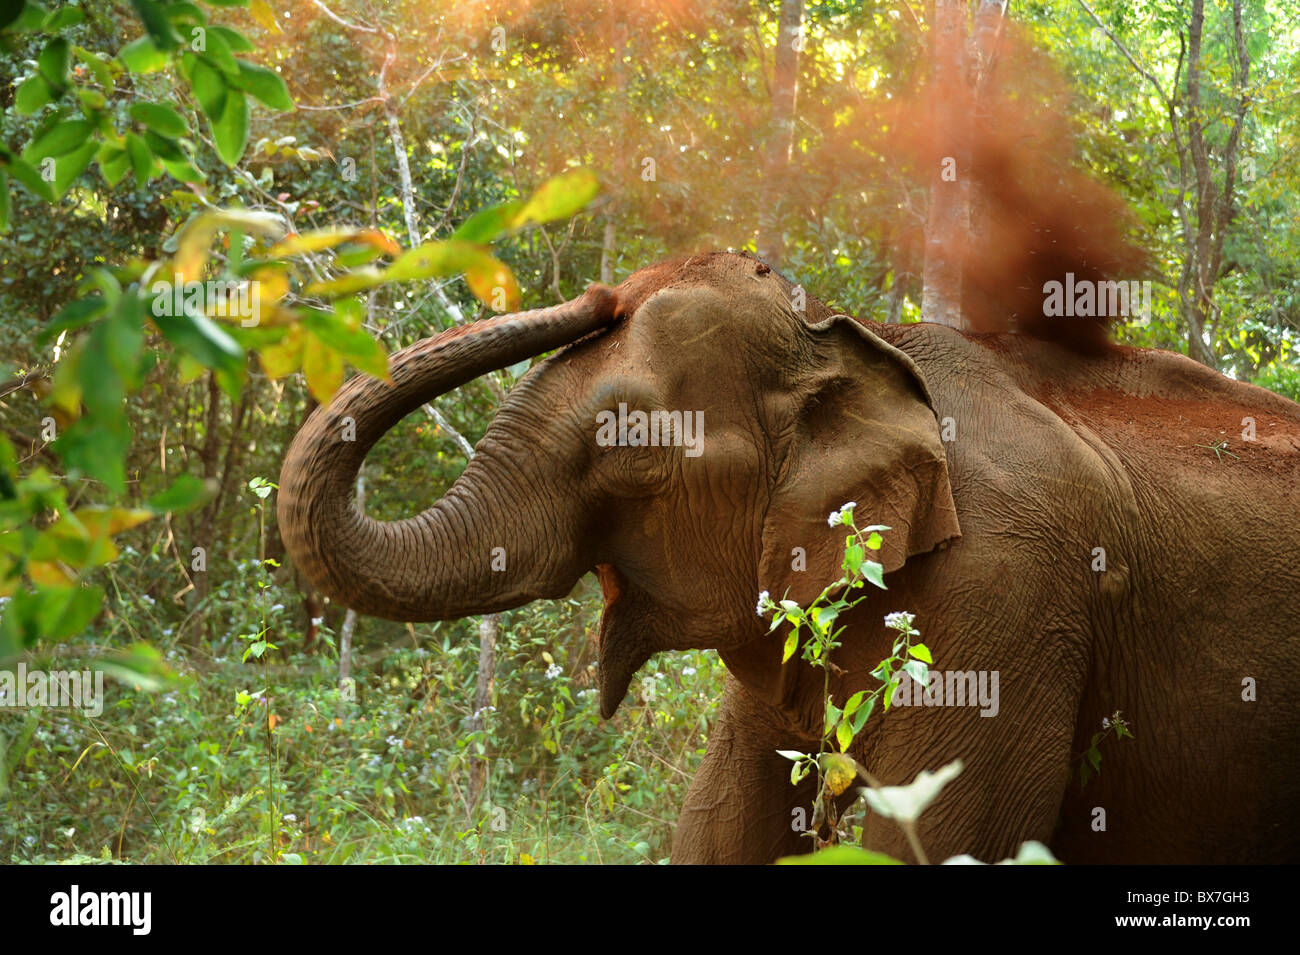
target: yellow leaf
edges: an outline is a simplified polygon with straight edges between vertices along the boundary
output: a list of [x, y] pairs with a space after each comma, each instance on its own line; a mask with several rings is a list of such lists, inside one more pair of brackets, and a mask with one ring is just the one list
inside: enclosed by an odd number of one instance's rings
[[74, 516], [83, 524], [90, 533], [98, 535], [102, 534], [113, 535], [134, 527], [156, 516], [153, 511], [145, 509], [86, 507], [74, 512]]
[[208, 369], [191, 356], [187, 354], [181, 354], [178, 360], [178, 379], [181, 384], [189, 384], [199, 379]]
[[342, 357], [313, 334], [306, 334], [304, 339], [302, 365], [310, 392], [323, 405], [327, 405], [342, 383], [344, 374], [344, 363]]
[[250, 14], [257, 23], [269, 32], [277, 34], [282, 32], [274, 12], [266, 0], [251, 0], [248, 9]]
[[298, 253], [318, 251], [334, 247], [349, 242], [355, 242], [370, 245], [392, 256], [400, 254], [401, 248], [394, 240], [379, 230], [362, 230], [327, 228], [294, 235], [275, 245], [267, 252], [270, 257], [277, 258]]
[[477, 264], [465, 272], [465, 279], [474, 295], [485, 304], [499, 312], [509, 312], [518, 308], [521, 298], [520, 289], [515, 278], [508, 267], [495, 258], [485, 255], [482, 262]]
[[822, 766], [826, 784], [832, 793], [837, 796], [845, 792], [855, 779], [857, 775], [856, 763], [851, 756], [841, 753], [832, 753], [823, 757]]
[[33, 582], [40, 586], [66, 588], [70, 581], [75, 581], [75, 576], [68, 573], [58, 564], [53, 562], [44, 562], [32, 561], [27, 564], [27, 573]]
[[294, 324], [280, 342], [263, 348], [259, 351], [259, 357], [264, 370], [268, 377], [275, 380], [285, 377], [299, 368], [302, 362], [303, 348], [303, 331], [300, 325]]

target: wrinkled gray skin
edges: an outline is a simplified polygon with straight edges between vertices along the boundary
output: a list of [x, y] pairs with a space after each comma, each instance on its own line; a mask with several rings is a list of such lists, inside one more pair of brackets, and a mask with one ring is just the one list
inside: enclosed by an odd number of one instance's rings
[[[780, 749], [816, 750], [822, 707], [820, 674], [797, 659], [779, 664], [783, 633], [770, 634], [753, 608], [760, 589], [806, 602], [838, 575], [844, 532], [826, 525], [830, 511], [856, 500], [858, 522], [891, 525], [882, 554], [888, 586], [850, 614], [832, 688], [836, 702], [876, 683], [868, 673], [890, 651], [884, 613], [911, 610], [940, 670], [999, 671], [998, 715], [981, 718], [977, 706], [898, 708], [872, 718], [851, 752], [883, 782], [894, 785], [960, 756], [967, 767], [921, 819], [920, 838], [932, 861], [965, 852], [995, 862], [1029, 838], [1046, 842], [1067, 862], [1262, 862], [1300, 859], [1300, 693], [1300, 406], [1169, 353], [1117, 348], [1084, 358], [1049, 342], [1004, 336], [969, 336], [938, 325], [877, 326], [834, 315], [814, 300], [796, 313], [790, 283], [751, 258], [718, 254], [663, 264], [560, 307], [496, 319], [417, 344], [392, 357], [393, 385], [355, 378], [302, 428], [283, 467], [278, 518], [290, 557], [330, 597], [368, 614], [417, 622], [493, 612], [568, 593], [582, 575], [597, 569], [605, 594], [599, 665], [602, 713], [612, 715], [638, 667], [658, 650], [717, 647], [730, 672], [724, 705], [676, 829], [674, 862], [764, 862], [809, 848], [791, 824], [813, 798], [808, 782], [793, 788]], [[355, 507], [353, 477], [370, 446], [402, 416], [473, 377], [572, 342], [517, 383], [454, 488], [419, 516], [393, 523], [373, 522]], [[703, 454], [691, 458], [679, 447], [599, 447], [595, 415], [623, 401], [632, 409], [703, 411]], [[1083, 790], [1066, 779], [1092, 733], [1113, 710], [1122, 710], [1137, 739], [1103, 743], [1102, 773]], [[910, 861], [912, 854], [893, 823], [868, 816], [864, 844]], [[507, 572], [491, 571], [492, 548], [506, 548]], [[1258, 441], [1240, 441], [1245, 416], [1257, 421]], [[1236, 460], [1199, 447], [1228, 439]], [[345, 418], [355, 419], [357, 441], [343, 442]], [[1106, 571], [1093, 571], [1096, 547], [1105, 548]], [[1255, 680], [1255, 702], [1242, 700], [1245, 679]]]

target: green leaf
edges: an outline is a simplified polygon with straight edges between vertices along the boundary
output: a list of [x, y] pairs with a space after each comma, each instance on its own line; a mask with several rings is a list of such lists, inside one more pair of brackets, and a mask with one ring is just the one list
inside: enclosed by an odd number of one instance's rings
[[164, 295], [170, 303], [173, 287], [166, 285], [167, 292], [162, 292], [160, 287], [155, 288], [157, 297], [150, 318], [163, 335], [177, 350], [209, 368], [237, 372], [243, 367], [244, 351], [227, 332], [205, 315], [186, 309], [181, 315], [157, 314], [169, 310], [158, 305]]
[[126, 151], [137, 185], [143, 186], [151, 179], [155, 172], [155, 160], [153, 154], [143, 138], [133, 132], [128, 132], [125, 137], [126, 143]]
[[56, 124], [32, 141], [23, 151], [22, 158], [29, 163], [38, 164], [47, 157], [58, 157], [71, 152], [85, 145], [94, 132], [92, 124], [84, 120], [66, 120]]
[[124, 301], [116, 310], [91, 330], [80, 358], [78, 376], [84, 401], [95, 416], [120, 416], [120, 405], [128, 390], [138, 384], [138, 356], [144, 339], [139, 322], [139, 309], [132, 303]]
[[[56, 32], [85, 21], [85, 13], [81, 8], [73, 6], [64, 6], [49, 13], [41, 25], [41, 29], [46, 32]], [[22, 7], [21, 2], [17, 6]]]
[[195, 183], [201, 183], [206, 181], [204, 174], [192, 163], [188, 161], [178, 161], [163, 159], [162, 164], [165, 170], [175, 179], [180, 182]]
[[855, 735], [860, 732], [873, 711], [877, 702], [878, 696], [874, 694], [867, 698], [865, 705], [856, 712], [853, 719], [852, 726]]
[[338, 305], [342, 316], [337, 317], [319, 313], [306, 315], [304, 323], [311, 332], [355, 367], [365, 373], [377, 378], [389, 380], [389, 375], [387, 354], [382, 345], [369, 335], [359, 324], [351, 324], [345, 319], [348, 307], [342, 301]]
[[825, 702], [825, 719], [824, 732], [829, 733], [842, 716], [842, 711], [828, 698]]
[[902, 664], [901, 670], [912, 678], [915, 683], [922, 689], [926, 688], [929, 683], [929, 673], [927, 664], [918, 660], [909, 660]]
[[180, 44], [168, 15], [167, 4], [153, 0], [131, 0], [139, 18], [156, 46], [161, 50], [173, 50]]
[[215, 68], [222, 73], [223, 77], [232, 85], [236, 85], [239, 75], [238, 62], [224, 36], [219, 33], [210, 30], [207, 34], [206, 48], [201, 55]]
[[181, 162], [187, 161], [187, 157], [178, 144], [173, 140], [160, 135], [152, 130], [146, 130], [143, 135], [143, 139], [154, 155], [160, 159]]
[[191, 89], [202, 110], [210, 120], [220, 119], [225, 106], [227, 85], [220, 72], [204, 61], [196, 57], [192, 60], [189, 76]]
[[809, 854], [784, 857], [776, 861], [776, 865], [905, 865], [901, 861], [882, 853], [866, 850], [856, 846], [846, 845], [839, 845]]
[[0, 5], [0, 30], [7, 28], [23, 15], [32, 4], [26, 4], [21, 0], [5, 0]]
[[55, 162], [55, 176], [52, 184], [55, 197], [61, 197], [66, 193], [89, 166], [98, 149], [98, 143], [92, 140], [84, 143], [82, 147], [58, 158]]
[[104, 93], [108, 94], [113, 92], [116, 86], [106, 56], [78, 47], [74, 47], [74, 53], [79, 61], [89, 69], [96, 82], [102, 86]]
[[39, 56], [37, 63], [39, 73], [49, 85], [51, 90], [60, 93], [67, 85], [67, 76], [71, 58], [70, 46], [67, 40], [61, 37], [56, 37], [48, 42]]
[[97, 660], [93, 665], [94, 669], [100, 670], [124, 685], [136, 687], [148, 691], [154, 691], [179, 682], [180, 678], [164, 660], [158, 649], [142, 642], [136, 642], [126, 652], [107, 659]]
[[48, 201], [53, 201], [54, 195], [51, 184], [42, 179], [31, 164], [16, 156], [11, 155], [6, 162], [0, 162], [0, 168], [5, 168], [11, 178], [21, 183], [31, 192], [38, 197]]
[[185, 513], [198, 507], [211, 497], [216, 487], [209, 487], [208, 483], [192, 475], [182, 473], [169, 488], [149, 498], [147, 504], [149, 508], [157, 512]]
[[31, 115], [37, 112], [41, 107], [50, 102], [55, 98], [54, 92], [41, 74], [35, 73], [18, 86], [15, 96], [15, 108], [20, 115]]
[[244, 95], [236, 90], [228, 89], [220, 118], [210, 122], [218, 155], [227, 166], [233, 167], [243, 154], [247, 141], [249, 129], [249, 113]]
[[0, 646], [15, 648], [34, 645], [38, 640], [63, 640], [81, 633], [99, 612], [103, 602], [104, 593], [101, 587], [40, 587], [30, 591], [20, 590], [15, 592], [5, 609], [3, 619], [0, 623]]
[[36, 339], [37, 344], [49, 344], [58, 337], [61, 332], [76, 329], [87, 324], [103, 313], [108, 304], [101, 295], [91, 295], [84, 299], [78, 299], [62, 307], [42, 330]]
[[933, 659], [931, 653], [925, 644], [919, 643], [909, 647], [908, 650], [909, 655], [928, 664], [933, 664]]
[[872, 561], [864, 561], [861, 567], [862, 576], [872, 584], [881, 589], [887, 589], [883, 579], [883, 569], [880, 563]]
[[129, 109], [129, 115], [134, 119], [160, 135], [173, 139], [186, 135], [189, 131], [187, 123], [179, 113], [171, 107], [160, 103], [144, 102], [136, 102]]
[[[0, 17], [0, 27], [6, 28], [15, 33], [36, 31], [44, 28], [44, 23], [49, 14], [37, 3], [28, 0], [24, 3], [19, 0], [8, 0], [7, 6], [3, 8], [4, 12]], [[11, 17], [8, 23], [4, 22], [7, 17]], [[12, 9], [16, 3], [17, 13]]]
[[290, 111], [294, 109], [294, 104], [282, 77], [274, 71], [242, 60], [237, 62], [239, 74], [237, 85], [272, 109], [280, 111]]
[[109, 419], [85, 417], [76, 421], [60, 435], [54, 443], [54, 450], [60, 455], [70, 472], [103, 482], [109, 491], [119, 495], [125, 493], [126, 481], [124, 458], [131, 441], [131, 430], [117, 408], [118, 413]]
[[843, 564], [843, 569], [851, 576], [857, 574], [863, 563], [864, 557], [864, 552], [861, 546], [855, 542], [849, 544], [846, 548]]
[[255, 44], [242, 34], [235, 30], [221, 25], [215, 25], [208, 30], [210, 35], [215, 33], [223, 40], [228, 48], [235, 52], [253, 52], [256, 48]]
[[836, 740], [839, 746], [841, 752], [846, 752], [855, 735], [849, 721], [841, 719], [836, 728]]
[[137, 73], [150, 73], [164, 69], [169, 62], [168, 57], [155, 43], [150, 36], [145, 35], [123, 47], [118, 53], [117, 57], [128, 70]]
[[846, 703], [843, 712], [845, 717], [850, 717], [855, 713], [866, 697], [868, 691], [862, 690], [852, 695]]
[[811, 617], [818, 630], [823, 633], [828, 633], [831, 629], [832, 625], [839, 615], [839, 609], [834, 606], [828, 606], [824, 607], [814, 607], [810, 614]]
[[452, 235], [450, 239], [474, 243], [487, 244], [504, 232], [512, 228], [524, 206], [523, 201], [516, 201], [480, 210], [463, 223]]

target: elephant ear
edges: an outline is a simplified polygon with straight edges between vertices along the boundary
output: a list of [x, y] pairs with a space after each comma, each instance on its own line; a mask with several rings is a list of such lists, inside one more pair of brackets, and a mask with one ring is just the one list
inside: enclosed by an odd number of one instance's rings
[[841, 575], [847, 527], [828, 527], [828, 515], [853, 500], [857, 526], [888, 525], [878, 558], [886, 574], [900, 568], [909, 557], [930, 551], [960, 534], [938, 422], [925, 382], [911, 358], [846, 315], [805, 326], [811, 343], [778, 403], [785, 402], [784, 445], [773, 449], [780, 456], [776, 484], [764, 523], [759, 584], [778, 599], [785, 595], [804, 606]]

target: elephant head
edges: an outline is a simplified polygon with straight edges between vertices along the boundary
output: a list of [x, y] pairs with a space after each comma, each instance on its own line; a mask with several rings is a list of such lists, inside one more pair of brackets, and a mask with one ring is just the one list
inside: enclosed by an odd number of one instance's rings
[[[659, 649], [734, 648], [769, 637], [753, 606], [760, 589], [805, 602], [838, 575], [844, 534], [826, 527], [829, 512], [853, 499], [860, 517], [891, 526], [881, 558], [887, 571], [959, 534], [936, 417], [920, 372], [909, 357], [851, 318], [835, 315], [760, 262], [734, 254], [683, 258], [643, 270], [612, 290], [597, 285], [565, 305], [495, 318], [449, 331], [395, 353], [390, 360], [392, 383], [357, 376], [312, 415], [290, 448], [281, 476], [278, 511], [283, 540], [294, 564], [325, 594], [361, 612], [396, 620], [425, 621], [507, 610], [538, 598], [565, 596], [585, 572], [596, 570], [605, 596], [598, 667], [602, 714], [612, 716], [637, 669]], [[372, 445], [403, 416], [474, 377], [565, 345], [514, 385], [465, 470], [444, 497], [416, 516], [390, 523], [373, 520], [358, 507], [353, 489], [358, 470]]]

